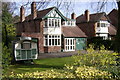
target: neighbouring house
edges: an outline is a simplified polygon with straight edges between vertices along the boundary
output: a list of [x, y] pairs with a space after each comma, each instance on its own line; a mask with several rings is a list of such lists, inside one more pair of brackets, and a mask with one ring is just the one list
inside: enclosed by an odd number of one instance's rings
[[104, 40], [108, 39], [112, 39], [116, 34], [116, 28], [112, 25], [110, 20], [106, 14], [105, 12], [100, 13], [90, 14], [88, 10], [87, 11], [86, 9], [85, 14], [83, 14], [77, 17], [76, 19], [76, 23], [79, 28], [88, 36], [88, 39], [95, 37], [100, 37], [104, 39]]
[[[65, 51], [63, 52], [71, 51], [82, 50], [86, 48], [86, 37], [87, 37], [83, 31], [76, 25], [76, 17], [75, 13], [71, 14], [71, 19], [66, 18], [56, 7], [53, 7], [39, 11], [36, 10], [36, 3], [34, 2], [32, 2], [31, 7], [31, 14], [25, 17], [25, 10], [23, 6], [21, 6], [20, 11], [20, 21], [15, 24], [16, 25], [16, 29], [17, 37], [21, 39], [22, 38], [31, 38], [31, 40], [35, 39], [33, 40], [37, 41], [37, 45], [35, 44], [32, 46], [34, 47], [38, 46], [38, 49], [37, 49], [39, 53], [58, 52]], [[23, 42], [23, 46], [25, 46], [27, 47], [31, 45], [24, 45], [24, 43]], [[28, 43], [32, 44], [31, 43], [32, 41], [30, 41], [30, 39]], [[21, 42], [21, 40], [17, 42]], [[28, 56], [27, 54], [26, 58]], [[20, 46], [19, 47], [20, 49]]]

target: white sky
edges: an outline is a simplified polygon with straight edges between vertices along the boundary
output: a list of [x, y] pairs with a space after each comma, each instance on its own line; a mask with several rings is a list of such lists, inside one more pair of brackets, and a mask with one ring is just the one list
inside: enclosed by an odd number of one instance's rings
[[[99, 1], [103, 1], [101, 0], [71, 0], [72, 2], [71, 10], [68, 16], [66, 17], [70, 17], [70, 14], [73, 12], [77, 13], [76, 14], [76, 16], [78, 16], [82, 14], [84, 14], [84, 12], [87, 8], [90, 12], [90, 15], [92, 13], [96, 13], [97, 11], [97, 5], [98, 7], [97, 2]], [[117, 9], [117, 5], [115, 1], [117, 0], [107, 0], [108, 2], [107, 3], [101, 11], [104, 12], [108, 13], [107, 14], [115, 8], [116, 9]], [[18, 10], [14, 12], [16, 13], [13, 15], [19, 15], [19, 10], [20, 6], [23, 6], [21, 5], [25, 3], [25, 1], [29, 1], [27, 0], [22, 1], [24, 0], [4, 0], [5, 3], [5, 1], [10, 2], [18, 2]], [[55, 3], [54, 5], [55, 1], [60, 1], [61, 0], [54, 0], [54, 1], [52, 0], [51, 1], [53, 2], [51, 3], [47, 6], [47, 8], [55, 6]], [[62, 9], [59, 9], [65, 16], [66, 10]], [[50, 0], [28, 0], [31, 1], [31, 2], [34, 1], [50, 1]], [[30, 10], [26, 10], [26, 15], [30, 14]], [[62, 0], [65, 2], [71, 1], [69, 0]]]

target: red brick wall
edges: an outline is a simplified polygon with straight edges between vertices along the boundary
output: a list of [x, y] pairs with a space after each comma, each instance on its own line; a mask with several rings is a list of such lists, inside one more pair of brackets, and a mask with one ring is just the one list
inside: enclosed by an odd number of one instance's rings
[[43, 45], [44, 41], [43, 38], [44, 40], [43, 35], [44, 34], [36, 33], [22, 33], [22, 36], [35, 38], [38, 38], [38, 41], [39, 53], [43, 53], [44, 51], [44, 43]]
[[61, 52], [61, 46], [50, 46], [48, 47], [44, 47], [44, 52]]

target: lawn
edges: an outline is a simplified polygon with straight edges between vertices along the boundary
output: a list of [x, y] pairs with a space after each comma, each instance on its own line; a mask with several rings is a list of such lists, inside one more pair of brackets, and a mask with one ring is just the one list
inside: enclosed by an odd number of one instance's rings
[[75, 60], [71, 57], [65, 57], [61, 58], [54, 58], [42, 59], [34, 60], [35, 64], [22, 64], [10, 65], [9, 69], [5, 72], [8, 74], [11, 72], [18, 73], [32, 72], [39, 71], [43, 71], [51, 69], [55, 69], [62, 70], [65, 64], [72, 64], [74, 61]]

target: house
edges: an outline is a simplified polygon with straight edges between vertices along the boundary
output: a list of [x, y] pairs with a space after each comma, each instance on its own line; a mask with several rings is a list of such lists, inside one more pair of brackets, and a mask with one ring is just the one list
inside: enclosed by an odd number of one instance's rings
[[76, 23], [79, 28], [84, 32], [85, 32], [85, 33], [88, 37], [88, 39], [95, 37], [102, 37], [104, 39], [112, 39], [116, 34], [116, 28], [112, 25], [110, 20], [106, 14], [105, 12], [100, 13], [90, 14], [88, 10], [86, 10], [84, 14], [81, 15], [76, 18]]
[[31, 14], [25, 17], [25, 10], [23, 6], [21, 6], [20, 11], [20, 21], [15, 24], [16, 26], [16, 30], [17, 36], [18, 38], [25, 37], [25, 38], [29, 37], [35, 39], [37, 39], [38, 51], [39, 53], [58, 52], [65, 51], [63, 52], [72, 51], [81, 50], [86, 48], [86, 37], [87, 37], [83, 31], [76, 25], [76, 17], [74, 12], [71, 16], [71, 19], [66, 18], [56, 7], [53, 7], [39, 11], [36, 10], [36, 3], [34, 2], [32, 2], [31, 7]]

